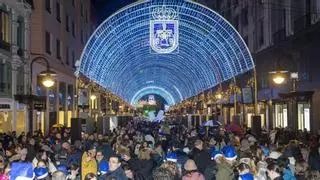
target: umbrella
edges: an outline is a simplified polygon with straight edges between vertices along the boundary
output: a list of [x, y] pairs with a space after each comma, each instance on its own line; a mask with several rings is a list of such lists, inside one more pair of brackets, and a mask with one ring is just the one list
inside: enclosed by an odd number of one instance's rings
[[55, 128], [61, 128], [66, 127], [62, 124], [56, 124], [51, 127]]
[[204, 122], [203, 126], [212, 127], [218, 127], [222, 125], [219, 121], [215, 120], [209, 120], [205, 122]]
[[239, 136], [243, 135], [243, 134], [242, 130], [240, 126], [234, 123], [230, 124], [226, 129], [228, 131], [236, 134], [237, 135], [241, 135]]

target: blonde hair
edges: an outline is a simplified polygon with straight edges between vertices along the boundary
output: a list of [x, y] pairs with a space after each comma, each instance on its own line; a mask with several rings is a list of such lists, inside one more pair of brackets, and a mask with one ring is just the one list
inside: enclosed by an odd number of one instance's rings
[[139, 153], [138, 158], [142, 160], [147, 160], [151, 159], [150, 152], [151, 151], [145, 150], [141, 150]]

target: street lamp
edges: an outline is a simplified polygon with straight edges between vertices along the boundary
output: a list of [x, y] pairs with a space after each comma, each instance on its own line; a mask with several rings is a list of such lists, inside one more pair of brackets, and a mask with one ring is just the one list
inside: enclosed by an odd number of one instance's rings
[[[30, 64], [30, 81], [29, 92], [31, 97], [33, 97], [32, 95], [33, 93], [32, 88], [33, 70], [33, 64], [34, 62], [42, 60], [46, 65], [46, 70], [39, 73], [39, 76], [43, 76], [42, 83], [45, 87], [49, 88], [53, 86], [55, 83], [53, 76], [57, 76], [55, 72], [50, 70], [50, 66], [48, 61], [45, 57], [41, 56], [38, 56], [33, 59], [32, 60]], [[29, 104], [29, 131], [32, 132], [33, 130], [33, 119], [34, 103], [32, 98], [31, 101], [27, 104]]]
[[298, 80], [299, 76], [298, 77], [298, 72], [290, 72], [289, 77], [288, 76], [289, 71], [271, 71], [273, 72], [268, 72], [273, 75], [272, 79], [274, 83], [279, 85], [284, 83], [284, 81], [288, 78], [290, 78], [292, 81], [292, 91], [295, 92], [296, 90], [296, 84]]
[[32, 95], [32, 88], [33, 70], [33, 63], [37, 61], [42, 60], [46, 63], [46, 70], [39, 73], [40, 74], [38, 75], [43, 77], [42, 82], [43, 85], [48, 88], [52, 87], [55, 83], [54, 78], [52, 77], [56, 76], [56, 74], [55, 72], [50, 70], [50, 66], [48, 60], [41, 56], [38, 56], [33, 59], [30, 64], [30, 95]]
[[281, 84], [285, 81], [285, 77], [284, 77], [280, 74], [278, 75], [273, 78], [273, 82], [277, 84]]
[[285, 74], [289, 72], [287, 71], [272, 71], [268, 73], [272, 74], [272, 80], [274, 83], [279, 85], [283, 83], [285, 80], [286, 79]]
[[221, 100], [223, 95], [222, 94], [221, 92], [217, 92], [217, 94], [215, 94], [215, 98], [218, 100]]
[[94, 100], [98, 97], [95, 95], [91, 95], [90, 98], [92, 100]]

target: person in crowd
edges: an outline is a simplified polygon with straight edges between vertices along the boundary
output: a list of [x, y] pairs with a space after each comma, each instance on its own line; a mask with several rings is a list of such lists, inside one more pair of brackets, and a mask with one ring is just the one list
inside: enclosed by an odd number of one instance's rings
[[242, 163], [238, 166], [239, 174], [239, 180], [254, 180], [254, 176], [250, 171], [250, 166], [246, 163]]
[[217, 164], [220, 164], [222, 161], [224, 157], [223, 156], [223, 152], [218, 150], [216, 150], [212, 148], [211, 156], [211, 160], [209, 164], [207, 166], [205, 170], [204, 175], [206, 180], [215, 180], [216, 178], [217, 168]]
[[109, 165], [107, 161], [104, 161], [100, 162], [98, 166], [99, 168], [97, 175], [98, 173], [98, 179], [102, 179], [102, 178], [106, 173], [107, 175], [107, 173], [109, 170]]
[[234, 173], [233, 169], [236, 162], [237, 155], [236, 152], [235, 148], [233, 146], [227, 145], [229, 146], [224, 147], [222, 151], [223, 151], [224, 157], [221, 163], [217, 165], [217, 170], [216, 179], [219, 180], [232, 180], [234, 177]]
[[34, 173], [36, 177], [37, 180], [50, 180], [49, 173], [47, 169], [48, 168], [38, 167], [34, 169]]
[[290, 168], [289, 165], [289, 159], [287, 157], [281, 156], [277, 161], [277, 163], [281, 169], [283, 173], [283, 179], [286, 180], [296, 180], [294, 173]]
[[103, 164], [107, 163], [107, 160], [105, 158], [102, 150], [98, 150], [96, 154], [96, 160], [99, 168], [100, 163], [105, 163]]
[[165, 158], [165, 153], [160, 142], [158, 144], [157, 142], [154, 146], [154, 148], [152, 152], [151, 153], [152, 160], [154, 161], [156, 166], [159, 167], [163, 162]]
[[204, 180], [205, 178], [197, 169], [197, 167], [195, 163], [192, 159], [190, 159], [186, 161], [184, 165], [185, 172], [182, 178], [182, 180]]
[[310, 151], [308, 159], [308, 162], [311, 169], [316, 171], [320, 171], [320, 146], [318, 145], [317, 147], [313, 147]]
[[32, 161], [32, 162], [34, 166], [34, 167], [38, 167], [39, 165], [37, 164], [41, 161], [44, 162], [46, 168], [48, 168], [50, 174], [51, 174], [57, 170], [54, 164], [48, 156], [48, 153], [47, 152], [43, 150], [39, 150], [38, 152]]
[[28, 151], [26, 159], [26, 161], [32, 162], [35, 156], [37, 151], [36, 150], [35, 144], [35, 140], [34, 138], [30, 138], [29, 141], [29, 142], [27, 146]]
[[93, 173], [89, 173], [85, 175], [84, 180], [97, 180], [97, 176]]
[[161, 167], [163, 166], [156, 168], [153, 172], [153, 179], [156, 180], [175, 180], [175, 177], [171, 170], [165, 167]]
[[204, 149], [203, 145], [203, 141], [199, 139], [197, 140], [196, 140], [194, 144], [194, 148], [193, 148], [191, 153], [190, 154], [190, 158], [194, 160], [197, 166], [199, 171], [202, 173], [204, 173], [206, 167], [210, 162], [210, 156], [209, 152]]
[[105, 180], [107, 178], [114, 178], [123, 180], [127, 180], [127, 177], [124, 171], [121, 166], [120, 158], [116, 155], [112, 155], [111, 157], [110, 155], [109, 162], [109, 169], [108, 173], [104, 175]]
[[[186, 152], [185, 154], [185, 152], [181, 150], [182, 145], [178, 142], [173, 142], [171, 145], [172, 152], [176, 154], [177, 158], [177, 163], [178, 167], [182, 169], [181, 166], [182, 168], [185, 163], [189, 158], [187, 154]], [[183, 171], [183, 169], [181, 172], [182, 175]]]
[[11, 164], [9, 163], [6, 164], [5, 163], [2, 169], [1, 168], [0, 176], [1, 178], [0, 179], [3, 180], [10, 180], [10, 173], [9, 175], [10, 172]]
[[181, 167], [178, 167], [177, 164], [177, 158], [175, 154], [173, 153], [168, 153], [167, 156], [166, 160], [160, 167], [166, 168], [170, 170], [172, 175], [173, 175], [174, 179], [176, 180], [180, 179], [181, 175]]
[[267, 168], [267, 172], [268, 176], [271, 180], [283, 180], [282, 175], [282, 171], [281, 171], [279, 166], [275, 163], [273, 163], [273, 162], [269, 164]]
[[87, 151], [84, 152], [82, 156], [81, 167], [81, 174], [82, 180], [84, 180], [85, 177], [88, 173], [92, 173], [97, 174], [97, 172], [98, 168], [95, 156], [96, 156], [96, 147], [93, 145], [89, 146], [88, 145]]
[[52, 175], [52, 180], [66, 180], [67, 178], [67, 177], [63, 171], [55, 171]]
[[140, 151], [138, 158], [140, 161], [141, 174], [143, 175], [145, 179], [151, 179], [152, 175], [152, 171], [155, 166], [155, 165], [152, 159], [151, 158], [150, 153], [151, 151], [145, 149], [145, 150]]

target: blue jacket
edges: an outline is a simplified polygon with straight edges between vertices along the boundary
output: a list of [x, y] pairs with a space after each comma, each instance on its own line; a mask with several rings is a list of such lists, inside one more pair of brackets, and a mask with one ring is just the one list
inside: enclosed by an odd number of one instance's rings
[[287, 168], [284, 170], [283, 179], [286, 180], [296, 180], [296, 178], [292, 172], [289, 168]]
[[243, 174], [239, 176], [239, 179], [242, 180], [254, 180], [254, 176], [250, 173], [245, 173], [247, 174]]

